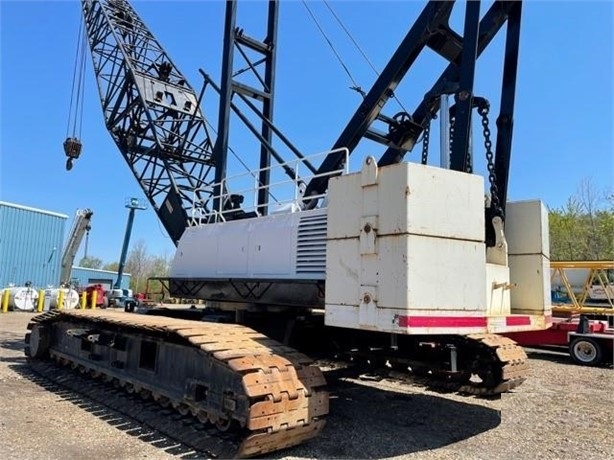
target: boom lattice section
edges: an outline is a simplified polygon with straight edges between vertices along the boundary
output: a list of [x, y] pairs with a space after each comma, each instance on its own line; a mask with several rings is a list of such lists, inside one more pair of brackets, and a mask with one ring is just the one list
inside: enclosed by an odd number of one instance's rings
[[214, 178], [214, 163], [212, 159], [212, 144], [196, 93], [134, 10], [125, 0], [82, 0], [82, 6], [86, 29], [103, 110], [106, 126], [125, 160], [163, 223], [172, 240], [176, 242], [189, 224], [187, 217], [193, 189], [201, 190], [201, 200], [206, 201], [207, 186]]

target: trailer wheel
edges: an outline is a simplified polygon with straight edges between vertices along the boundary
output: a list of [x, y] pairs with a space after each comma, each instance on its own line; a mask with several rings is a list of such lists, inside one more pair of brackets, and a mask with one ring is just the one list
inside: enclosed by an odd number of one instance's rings
[[602, 359], [602, 350], [600, 344], [594, 339], [582, 337], [577, 337], [572, 340], [569, 346], [570, 355], [577, 364], [589, 366], [594, 366], [600, 363]]

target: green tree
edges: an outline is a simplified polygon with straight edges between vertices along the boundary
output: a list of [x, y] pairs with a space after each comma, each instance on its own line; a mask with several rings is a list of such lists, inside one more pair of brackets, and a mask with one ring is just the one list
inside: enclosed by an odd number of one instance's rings
[[550, 237], [550, 251], [552, 260], [614, 260], [614, 195], [610, 192], [600, 190], [588, 179], [582, 179], [575, 194], [568, 199], [565, 205], [560, 208], [549, 210]]
[[90, 256], [86, 257], [84, 257], [80, 260], [79, 265], [81, 267], [95, 269], [99, 269], [101, 268], [103, 263], [102, 259], [96, 257]]
[[111, 262], [109, 263], [105, 263], [102, 268], [104, 270], [112, 271], [117, 272], [119, 268], [119, 263], [117, 262]]
[[[152, 258], [151, 269], [148, 278], [163, 278], [168, 276], [170, 265], [170, 258], [165, 254], [161, 256], [156, 256]], [[164, 291], [162, 283], [157, 280], [151, 280], [148, 286], [149, 290], [148, 295], [155, 295], [156, 300], [162, 300], [168, 293]]]
[[128, 254], [124, 271], [131, 274], [131, 280], [130, 287], [135, 292], [140, 292], [144, 290], [150, 263], [146, 244], [144, 240], [140, 238], [132, 247]]
[[[147, 279], [154, 277], [164, 277], [168, 275], [169, 263], [169, 259], [166, 254], [159, 256], [149, 255], [147, 246], [144, 240], [140, 238], [133, 246], [128, 255], [125, 268], [125, 272], [131, 274], [131, 282], [130, 287], [135, 292], [145, 292], [147, 285]], [[155, 283], [149, 288], [154, 291], [161, 291], [161, 284]]]

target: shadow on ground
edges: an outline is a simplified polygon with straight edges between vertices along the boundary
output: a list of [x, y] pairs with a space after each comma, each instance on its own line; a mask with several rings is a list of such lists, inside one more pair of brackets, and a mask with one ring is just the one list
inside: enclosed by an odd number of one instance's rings
[[326, 372], [326, 377], [330, 387], [331, 395], [330, 413], [323, 434], [311, 442], [279, 453], [294, 457], [339, 458], [377, 458], [397, 456], [441, 448], [496, 428], [500, 423], [500, 411], [472, 403], [473, 397], [468, 397], [467, 402], [461, 402], [436, 395], [420, 393], [408, 393], [376, 388], [344, 380], [346, 370]]
[[[331, 394], [330, 414], [325, 429], [319, 437], [305, 444], [267, 455], [267, 458], [299, 457], [322, 458], [376, 458], [396, 456], [444, 447], [495, 428], [500, 424], [500, 411], [470, 402], [462, 402], [420, 392], [407, 393], [388, 390], [346, 381], [346, 370], [329, 371], [326, 376]], [[91, 413], [112, 426], [181, 458], [203, 458], [202, 454], [195, 450], [189, 439], [178, 436], [169, 437], [164, 433], [144, 426], [138, 421], [59, 384], [50, 381], [36, 373], [27, 365], [11, 364], [11, 368], [24, 377]], [[168, 417], [180, 424], [184, 418], [168, 410]]]
[[[167, 436], [157, 430], [145, 426], [136, 420], [59, 384], [51, 381], [41, 376], [30, 368], [29, 364], [13, 365], [8, 366], [15, 372], [46, 390], [92, 414], [108, 424], [162, 450], [171, 455], [186, 459], [204, 458], [204, 456], [185, 443]], [[168, 410], [170, 420], [180, 424], [182, 416]], [[109, 386], [110, 391], [114, 390]]]
[[24, 335], [17, 336], [16, 334], [9, 334], [5, 337], [0, 338], [0, 348], [9, 350], [14, 351], [24, 351]]

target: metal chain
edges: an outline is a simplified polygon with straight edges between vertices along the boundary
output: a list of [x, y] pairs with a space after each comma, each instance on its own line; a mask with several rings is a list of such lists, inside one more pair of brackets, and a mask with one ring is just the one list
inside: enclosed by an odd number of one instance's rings
[[[449, 154], [451, 158], [452, 153], [453, 145], [454, 132], [455, 118], [451, 117], [449, 121], [450, 125], [449, 132], [449, 150], [450, 148]], [[469, 150], [467, 156], [465, 167], [465, 172], [469, 173], [473, 173], [472, 167], [471, 154]]]
[[[472, 162], [472, 158], [471, 154], [472, 150], [472, 145], [468, 145], [468, 149], [467, 147], [466, 155], [465, 172], [469, 173], [473, 173]], [[470, 132], [470, 138], [469, 138], [472, 144], [471, 134]]]
[[449, 122], [449, 149], [448, 156], [449, 160], [452, 156], [453, 144], [454, 135], [455, 117], [450, 117]]
[[491, 132], [489, 128], [489, 120], [488, 116], [489, 110], [488, 106], [485, 105], [478, 108], [478, 113], [482, 118], [482, 123], [484, 140], [484, 144], [486, 152], [487, 166], [489, 174], [490, 189], [491, 195], [491, 205], [497, 215], [499, 215], [501, 211], [498, 189], [496, 183], [496, 178], [494, 164], [493, 160], [494, 156], [492, 150]]
[[422, 150], [422, 155], [421, 162], [424, 166], [425, 165], [427, 164], [428, 156], [429, 145], [430, 135], [430, 121], [425, 128], [423, 133]]

